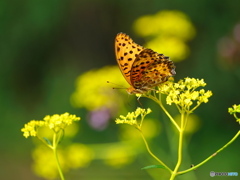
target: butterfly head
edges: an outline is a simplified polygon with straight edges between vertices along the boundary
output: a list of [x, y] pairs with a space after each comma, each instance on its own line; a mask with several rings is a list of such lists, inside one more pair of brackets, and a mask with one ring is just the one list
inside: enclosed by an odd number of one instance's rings
[[127, 93], [131, 95], [134, 94], [143, 94], [149, 90], [141, 89], [137, 89], [131, 86], [131, 88], [130, 86], [127, 90], [126, 88]]
[[171, 76], [172, 76], [176, 75], [175, 66], [171, 69]]

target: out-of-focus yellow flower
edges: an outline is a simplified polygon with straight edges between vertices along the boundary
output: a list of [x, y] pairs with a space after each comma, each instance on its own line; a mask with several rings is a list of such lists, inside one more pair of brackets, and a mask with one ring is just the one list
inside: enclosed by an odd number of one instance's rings
[[162, 53], [164, 52], [164, 55], [170, 56], [170, 59], [173, 59], [175, 62], [179, 60], [185, 59], [189, 54], [189, 48], [185, 42], [178, 38], [174, 37], [169, 37], [157, 36], [157, 37], [151, 40], [147, 41], [146, 46], [152, 49], [154, 49], [154, 51]]
[[[58, 177], [58, 171], [55, 159], [54, 158], [52, 151], [45, 146], [40, 146], [42, 145], [38, 146], [37, 146], [32, 153], [33, 160], [34, 162], [32, 166], [33, 170], [37, 175], [46, 179], [54, 179]], [[62, 156], [62, 151], [59, 151], [59, 157], [62, 167], [62, 168], [65, 172], [66, 168], [67, 167], [63, 165], [63, 161], [64, 159]]]
[[[71, 145], [65, 149], [59, 149], [58, 152], [58, 157], [61, 164], [61, 166], [62, 170], [66, 172], [73, 168], [79, 168], [88, 166], [89, 164], [92, 160], [94, 156], [92, 149], [85, 145], [76, 143]], [[52, 152], [50, 149], [45, 146], [41, 145], [39, 145], [33, 150], [32, 155], [34, 162], [32, 166], [32, 167], [34, 171], [38, 176], [43, 177], [47, 179], [54, 179], [58, 177], [58, 172], [57, 165]]]
[[93, 153], [92, 149], [87, 146], [83, 144], [76, 143], [71, 145], [66, 149], [65, 154], [66, 163], [69, 168], [74, 168], [87, 167], [91, 161], [92, 161], [94, 157], [94, 153]]
[[177, 61], [183, 60], [187, 57], [189, 53], [189, 49], [186, 42], [192, 39], [196, 35], [196, 31], [189, 18], [189, 17], [182, 12], [174, 10], [169, 11], [165, 10], [157, 13], [153, 15], [146, 15], [141, 17], [136, 20], [133, 26], [136, 33], [145, 38], [147, 42], [146, 47], [154, 50], [167, 56], [170, 56], [172, 60]]
[[87, 109], [91, 111], [102, 107], [113, 108], [117, 106], [120, 106], [123, 102], [122, 98], [119, 95], [120, 90], [113, 90], [112, 85], [106, 82], [108, 81], [116, 84], [120, 86], [124, 89], [129, 86], [126, 81], [123, 77], [119, 70], [120, 69], [116, 66], [107, 66], [100, 69], [94, 70], [89, 71], [81, 75], [77, 78], [76, 85], [76, 89], [74, 93], [72, 94], [71, 98], [71, 102], [73, 106], [81, 108], [81, 107], [85, 107]]
[[137, 33], [142, 36], [147, 36], [158, 35], [162, 34], [163, 36], [167, 36], [172, 37], [170, 36], [176, 37], [183, 40], [184, 41], [192, 39], [195, 35], [196, 31], [189, 18], [187, 15], [180, 11], [174, 10], [163, 10], [153, 15], [149, 15], [143, 16], [137, 19], [134, 24], [134, 28]]
[[[141, 129], [142, 124], [143, 120], [147, 114], [151, 113], [151, 110], [149, 108], [146, 110], [147, 109], [137, 108], [135, 112], [128, 113], [127, 116], [120, 115], [120, 118], [118, 118], [115, 120], [116, 124], [125, 124], [134, 125], [136, 128]], [[141, 120], [139, 123], [137, 120], [138, 116], [141, 116]]]
[[56, 133], [60, 130], [67, 128], [65, 127], [71, 125], [73, 121], [78, 121], [81, 119], [78, 117], [75, 116], [77, 115], [70, 115], [69, 113], [65, 113], [60, 115], [56, 114], [51, 116], [49, 115], [45, 116], [43, 120], [33, 120], [23, 126], [25, 127], [20, 130], [24, 133], [23, 136], [27, 138], [30, 136], [37, 136], [37, 133], [40, 127], [47, 127], [51, 129]]
[[[187, 123], [184, 129], [184, 134], [190, 135], [193, 134], [198, 131], [201, 126], [201, 122], [198, 116], [194, 114], [190, 114], [187, 119]], [[181, 115], [178, 115], [174, 118], [179, 125], [180, 125], [181, 119]]]
[[146, 119], [144, 122], [144, 126], [142, 126], [142, 130], [146, 139], [147, 137], [148, 139], [156, 137], [161, 131], [161, 126], [160, 121], [155, 121], [152, 119]]
[[[201, 103], [207, 103], [210, 96], [211, 97], [212, 96], [212, 92], [208, 90], [207, 92], [203, 89], [202, 89], [198, 91], [196, 90], [197, 88], [206, 86], [206, 84], [203, 79], [199, 80], [200, 79], [190, 78], [186, 78], [183, 80], [181, 80], [177, 83], [170, 82], [170, 81], [164, 84], [160, 85], [159, 90], [162, 93], [167, 95], [166, 100], [167, 104], [171, 105], [172, 103], [176, 104], [180, 111], [181, 110], [187, 111], [189, 112], [196, 109]], [[196, 106], [191, 108], [193, 104]]]
[[132, 149], [132, 148], [128, 146], [129, 147], [123, 146], [114, 146], [107, 148], [105, 152], [106, 154], [105, 160], [104, 160], [106, 164], [114, 167], [119, 168], [125, 165], [132, 163], [132, 162], [135, 158], [134, 159], [136, 152], [135, 154], [135, 149]]
[[67, 137], [74, 137], [79, 131], [79, 126], [75, 124], [71, 124], [73, 125], [69, 125], [68, 128], [65, 129], [65, 131], [64, 136]]

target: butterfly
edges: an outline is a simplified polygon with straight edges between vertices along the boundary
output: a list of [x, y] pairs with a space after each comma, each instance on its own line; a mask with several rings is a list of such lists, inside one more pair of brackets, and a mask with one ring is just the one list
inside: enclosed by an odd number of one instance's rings
[[127, 34], [123, 33], [118, 33], [115, 40], [115, 49], [116, 59], [120, 69], [123, 75], [126, 80], [131, 86], [126, 90], [130, 94], [135, 94], [137, 93], [142, 94], [148, 91], [162, 83], [168, 80], [168, 78], [176, 74], [175, 70], [175, 66], [173, 62], [168, 57], [153, 51], [153, 50], [145, 48], [135, 43]]

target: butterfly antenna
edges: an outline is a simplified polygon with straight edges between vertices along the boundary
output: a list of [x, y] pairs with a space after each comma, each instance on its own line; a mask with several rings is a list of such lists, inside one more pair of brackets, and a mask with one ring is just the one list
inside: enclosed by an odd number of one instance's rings
[[120, 87], [113, 87], [113, 89], [127, 89], [127, 88], [121, 85], [108, 81], [106, 82], [114, 85], [118, 86]]

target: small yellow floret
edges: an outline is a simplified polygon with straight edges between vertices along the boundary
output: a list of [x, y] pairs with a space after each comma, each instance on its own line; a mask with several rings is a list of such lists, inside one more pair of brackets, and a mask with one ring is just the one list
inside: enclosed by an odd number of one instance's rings
[[148, 109], [137, 108], [135, 112], [129, 112], [126, 116], [120, 115], [120, 118], [118, 118], [115, 120], [116, 124], [122, 124], [126, 123], [124, 124], [134, 125], [139, 128], [141, 127], [141, 123], [138, 123], [137, 119], [140, 115], [142, 120], [143, 120], [146, 115], [150, 113], [151, 113], [151, 109], [148, 108]]

